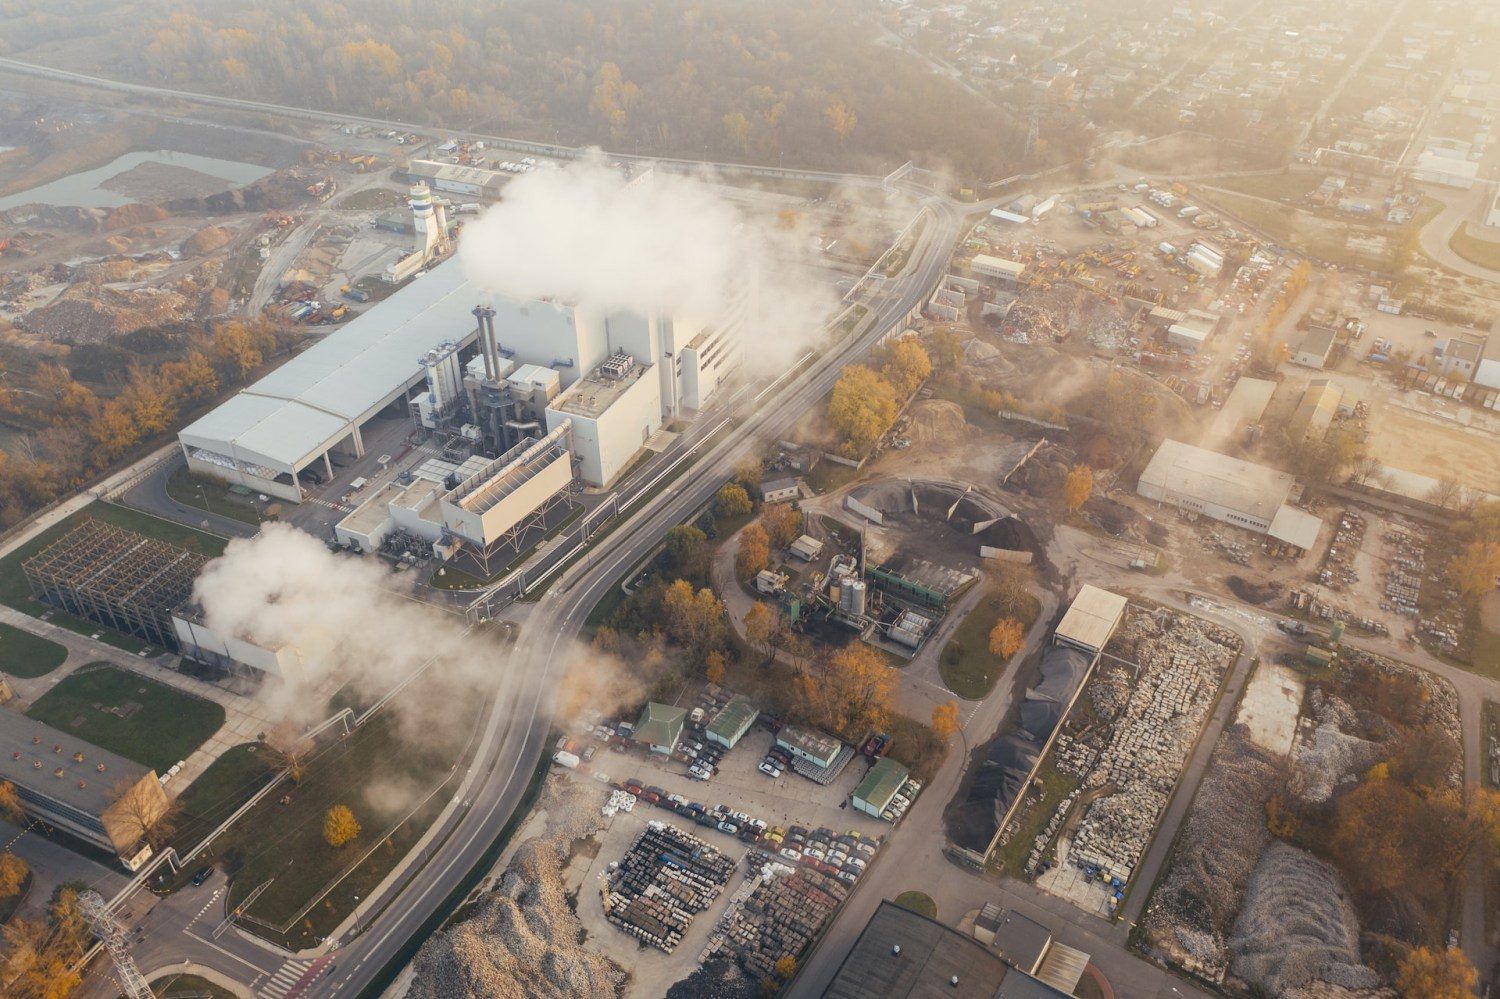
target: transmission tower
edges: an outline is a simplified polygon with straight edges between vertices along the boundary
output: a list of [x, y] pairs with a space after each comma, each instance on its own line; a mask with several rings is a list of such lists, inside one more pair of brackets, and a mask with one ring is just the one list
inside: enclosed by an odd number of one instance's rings
[[123, 931], [111, 912], [107, 903], [99, 893], [89, 890], [80, 894], [78, 898], [79, 909], [111, 956], [116, 968], [118, 983], [127, 999], [154, 999], [153, 993], [129, 952]]

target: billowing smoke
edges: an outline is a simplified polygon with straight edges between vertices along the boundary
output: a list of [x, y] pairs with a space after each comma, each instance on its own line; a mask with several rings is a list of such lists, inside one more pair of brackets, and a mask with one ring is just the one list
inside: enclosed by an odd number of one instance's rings
[[271, 523], [255, 539], [231, 541], [223, 557], [210, 563], [197, 580], [194, 592], [208, 626], [220, 634], [246, 640], [264, 648], [291, 647], [301, 666], [275, 694], [274, 711], [298, 723], [322, 717], [325, 696], [334, 685], [347, 682], [359, 693], [382, 694], [434, 656], [442, 660], [444, 675], [476, 675], [489, 643], [465, 638], [461, 620], [415, 603], [387, 588], [388, 570], [382, 562], [334, 555], [317, 539], [290, 526]]
[[607, 313], [624, 311], [644, 315], [663, 315], [694, 326], [722, 326], [741, 307], [754, 349], [746, 352], [747, 361], [774, 370], [815, 339], [838, 305], [834, 291], [814, 279], [809, 268], [813, 246], [810, 234], [784, 216], [747, 215], [717, 187], [701, 179], [657, 171], [631, 182], [597, 157], [523, 175], [507, 185], [504, 200], [465, 228], [459, 254], [468, 275], [480, 286], [516, 299], [551, 298]]
[[[313, 723], [327, 717], [329, 695], [339, 688], [353, 693], [356, 701], [371, 703], [432, 659], [430, 671], [392, 702], [408, 742], [430, 744], [443, 737], [462, 739], [466, 733], [452, 730], [453, 705], [462, 698], [493, 692], [518, 674], [510, 669], [511, 648], [484, 631], [466, 631], [461, 618], [411, 600], [389, 588], [390, 573], [383, 561], [332, 554], [318, 539], [285, 524], [269, 523], [256, 538], [231, 540], [223, 557], [210, 562], [196, 582], [194, 594], [204, 613], [204, 623], [221, 635], [244, 640], [266, 649], [287, 649], [300, 665], [282, 684], [267, 685], [267, 714], [277, 725], [281, 742], [290, 744]], [[565, 663], [566, 679], [552, 690], [563, 718], [573, 719], [589, 708], [607, 713], [644, 700], [645, 690], [628, 666], [580, 645]], [[401, 797], [400, 788], [384, 788], [393, 800]]]

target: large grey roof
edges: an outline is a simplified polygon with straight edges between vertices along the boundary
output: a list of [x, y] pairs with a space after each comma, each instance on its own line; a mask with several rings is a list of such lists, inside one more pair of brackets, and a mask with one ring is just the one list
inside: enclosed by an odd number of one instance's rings
[[260, 458], [291, 466], [324, 449], [420, 374], [419, 356], [446, 342], [472, 336], [476, 324], [471, 312], [483, 294], [469, 282], [460, 263], [450, 258], [254, 383], [181, 431], [184, 443], [254, 460]]
[[[33, 789], [41, 794], [97, 817], [113, 802], [122, 784], [134, 785], [150, 772], [149, 768], [88, 743], [76, 736], [51, 727], [12, 710], [0, 708], [0, 779]], [[83, 753], [82, 761], [74, 760], [74, 753]], [[60, 778], [54, 774], [59, 767], [64, 772]]]
[[1140, 477], [1141, 483], [1211, 503], [1268, 522], [1275, 516], [1291, 489], [1293, 476], [1275, 469], [1174, 440], [1164, 440]]
[[[904, 999], [911, 996], [920, 999], [991, 999], [1011, 971], [1002, 959], [979, 942], [930, 918], [900, 907], [886, 899], [870, 919], [823, 995], [828, 999]], [[892, 952], [899, 945], [900, 954]], [[951, 984], [955, 975], [959, 983]]]

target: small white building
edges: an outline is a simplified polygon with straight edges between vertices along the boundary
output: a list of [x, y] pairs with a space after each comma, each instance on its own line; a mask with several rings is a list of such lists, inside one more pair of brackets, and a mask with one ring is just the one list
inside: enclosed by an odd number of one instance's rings
[[1291, 354], [1291, 362], [1300, 366], [1321, 370], [1326, 366], [1335, 341], [1335, 332], [1330, 329], [1314, 329], [1309, 331]]
[[1019, 262], [980, 253], [974, 257], [970, 264], [970, 272], [977, 276], [998, 280], [1004, 283], [1015, 284], [1020, 280], [1025, 270], [1025, 265]]
[[822, 553], [824, 546], [823, 542], [808, 535], [802, 535], [788, 547], [791, 554], [804, 561], [810, 562], [818, 558]]
[[765, 502], [774, 503], [793, 501], [800, 497], [800, 486], [798, 480], [791, 478], [779, 478], [763, 482], [761, 487], [762, 497]]
[[1054, 642], [1075, 647], [1090, 654], [1100, 652], [1108, 642], [1124, 613], [1127, 605], [1127, 598], [1090, 584], [1084, 584], [1074, 598], [1054, 633]]

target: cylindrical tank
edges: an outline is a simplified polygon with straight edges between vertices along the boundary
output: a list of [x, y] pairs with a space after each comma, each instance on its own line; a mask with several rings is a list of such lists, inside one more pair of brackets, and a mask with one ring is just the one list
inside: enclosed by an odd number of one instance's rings
[[848, 601], [847, 609], [851, 614], [860, 615], [865, 614], [867, 603], [867, 584], [861, 580], [856, 580], [847, 585]]

